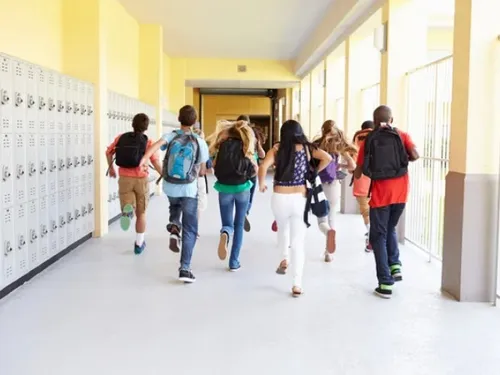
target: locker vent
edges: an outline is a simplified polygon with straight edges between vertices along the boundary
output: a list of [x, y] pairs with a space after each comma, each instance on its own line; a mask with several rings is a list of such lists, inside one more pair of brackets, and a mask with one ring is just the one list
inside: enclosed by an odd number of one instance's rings
[[240, 73], [248, 72], [247, 71], [247, 66], [245, 65], [238, 65], [237, 67], [237, 71]]
[[35, 77], [34, 72], [31, 68], [28, 73], [28, 79], [33, 80], [34, 80]]
[[28, 124], [29, 129], [33, 131], [37, 130], [36, 129], [36, 122], [34, 120], [30, 120]]
[[17, 76], [21, 77], [22, 75], [22, 69], [20, 65], [17, 65], [16, 68], [16, 76]]
[[49, 75], [49, 83], [50, 85], [54, 85], [55, 84], [55, 80], [53, 75]]
[[23, 120], [17, 120], [16, 123], [16, 128], [21, 132], [23, 132], [24, 128]]
[[2, 127], [4, 130], [8, 130], [10, 127], [10, 120], [7, 118], [3, 118], [2, 121]]
[[12, 222], [12, 213], [11, 209], [6, 209], [4, 212], [4, 224], [6, 225]]
[[6, 59], [2, 59], [2, 63], [1, 66], [2, 72], [7, 73], [9, 72], [9, 65], [7, 60]]
[[43, 71], [39, 71], [38, 75], [39, 79], [40, 84], [41, 83], [45, 83], [45, 75]]

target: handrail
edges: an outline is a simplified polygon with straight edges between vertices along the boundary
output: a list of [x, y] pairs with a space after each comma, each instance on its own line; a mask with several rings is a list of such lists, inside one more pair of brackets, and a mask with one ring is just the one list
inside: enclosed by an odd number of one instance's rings
[[409, 75], [418, 71], [440, 63], [453, 58], [453, 55], [450, 55], [446, 56], [437, 60], [430, 62], [426, 64], [413, 69], [407, 72], [406, 71], [406, 75]]
[[380, 82], [378, 82], [376, 83], [360, 89], [362, 90], [360, 91], [364, 91], [375, 88], [375, 87], [380, 86]]

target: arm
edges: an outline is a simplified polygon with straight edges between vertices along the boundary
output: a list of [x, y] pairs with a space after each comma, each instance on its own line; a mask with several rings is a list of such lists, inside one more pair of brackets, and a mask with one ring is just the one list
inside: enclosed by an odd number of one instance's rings
[[410, 162], [413, 162], [419, 159], [420, 156], [416, 148], [416, 146], [412, 146], [414, 147], [412, 148], [408, 151], [409, 159]]
[[332, 157], [326, 152], [320, 149], [316, 149], [312, 151], [312, 157], [315, 159], [319, 160], [319, 163], [317, 167], [318, 172], [322, 171], [324, 169], [331, 163], [332, 159]]
[[411, 162], [413, 162], [419, 159], [419, 154], [416, 148], [416, 146], [408, 133], [402, 133], [402, 137], [404, 145], [407, 151], [409, 160]]
[[163, 174], [162, 166], [158, 159], [155, 159], [152, 163], [155, 170], [161, 175]]
[[110, 177], [112, 178], [116, 178], [116, 172], [113, 163], [113, 154], [106, 153], [106, 157], [108, 164], [109, 167], [108, 172]]
[[349, 172], [351, 172], [356, 169], [356, 164], [353, 157], [348, 153], [344, 153], [342, 156], [342, 157], [346, 162], [346, 164], [342, 164], [342, 167], [346, 168]]
[[359, 151], [357, 157], [356, 163], [357, 165], [353, 173], [354, 178], [359, 179], [362, 175], [363, 166], [364, 158], [364, 141], [360, 146]]
[[259, 191], [264, 192], [268, 189], [267, 188], [265, 181], [266, 176], [269, 169], [275, 163], [276, 147], [274, 147], [270, 150], [269, 150], [267, 154], [261, 164], [258, 170]]
[[150, 147], [146, 150], [145, 154], [142, 159], [140, 165], [140, 167], [147, 167], [149, 161], [153, 156], [161, 147], [167, 143], [167, 141], [166, 141], [162, 138], [156, 142]]
[[266, 154], [260, 142], [257, 142], [257, 152], [258, 156], [260, 159], [264, 159], [266, 156]]

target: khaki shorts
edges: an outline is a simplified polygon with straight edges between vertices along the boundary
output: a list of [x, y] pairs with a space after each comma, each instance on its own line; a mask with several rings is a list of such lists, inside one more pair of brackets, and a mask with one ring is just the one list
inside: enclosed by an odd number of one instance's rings
[[371, 200], [367, 197], [356, 197], [359, 207], [362, 216], [365, 224], [369, 224], [370, 220], [369, 219], [369, 200]]
[[144, 214], [146, 211], [149, 200], [149, 182], [147, 177], [143, 178], [125, 177], [120, 177], [118, 182], [120, 202], [122, 211], [125, 205], [129, 204], [133, 206], [137, 215]]

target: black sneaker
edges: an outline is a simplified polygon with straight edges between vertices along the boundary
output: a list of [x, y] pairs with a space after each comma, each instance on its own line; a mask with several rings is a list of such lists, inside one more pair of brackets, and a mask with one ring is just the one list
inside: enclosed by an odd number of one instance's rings
[[172, 252], [177, 253], [181, 252], [180, 251], [181, 243], [181, 239], [179, 235], [180, 234], [171, 233], [173, 234], [170, 234], [169, 244], [169, 248]]
[[375, 289], [375, 294], [380, 297], [386, 299], [390, 299], [392, 296], [392, 285], [378, 285], [380, 286]]
[[192, 272], [187, 270], [180, 270], [179, 273], [179, 280], [184, 282], [185, 283], [193, 283], [197, 280], [196, 279]]
[[396, 266], [391, 266], [391, 274], [395, 282], [401, 282], [403, 279], [401, 271], [401, 267], [398, 265], [394, 265]]
[[244, 229], [246, 232], [250, 232], [251, 229], [251, 225], [248, 219], [248, 215], [247, 217], [246, 215], [244, 225]]

